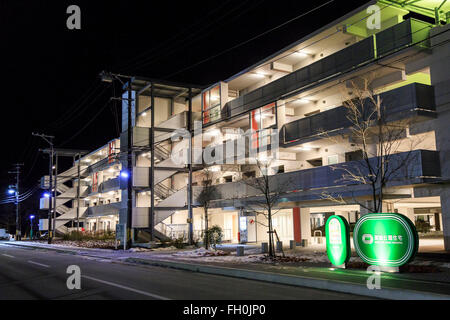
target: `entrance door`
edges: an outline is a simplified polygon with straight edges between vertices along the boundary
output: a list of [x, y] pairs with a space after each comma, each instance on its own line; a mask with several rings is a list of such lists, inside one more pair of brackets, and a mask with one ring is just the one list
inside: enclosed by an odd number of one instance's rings
[[256, 242], [256, 221], [255, 217], [249, 216], [251, 217], [247, 217], [247, 241], [250, 242]]

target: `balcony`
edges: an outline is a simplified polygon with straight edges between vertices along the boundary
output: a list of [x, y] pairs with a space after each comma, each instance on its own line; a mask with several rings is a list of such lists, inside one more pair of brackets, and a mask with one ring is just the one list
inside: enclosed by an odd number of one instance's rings
[[415, 46], [421, 48], [425, 48], [429, 46], [429, 33], [432, 25], [424, 22], [413, 19], [409, 19], [388, 29], [384, 30], [373, 36], [368, 37], [350, 46], [281, 78], [227, 103], [223, 111], [222, 117], [233, 117], [238, 115], [274, 102], [286, 95], [328, 79], [332, 77], [352, 70], [362, 65], [369, 63], [377, 58], [385, 57], [390, 54], [410, 46]]
[[[395, 121], [412, 117], [419, 119], [433, 117], [435, 117], [435, 110], [434, 87], [416, 83], [414, 83], [380, 94], [380, 98], [385, 109], [385, 117], [387, 121]], [[286, 124], [281, 130], [280, 135], [280, 142], [283, 144], [291, 144], [298, 143], [307, 139], [320, 138], [320, 134], [324, 132], [330, 132], [351, 127], [351, 123], [347, 118], [347, 108], [343, 106], [327, 111]]]
[[117, 178], [110, 179], [99, 184], [97, 191], [95, 192], [92, 191], [92, 186], [89, 186], [88, 192], [88, 196], [89, 195], [100, 193], [105, 193], [111, 191], [115, 191], [120, 189], [120, 180], [117, 176]]
[[[358, 168], [363, 175], [368, 172], [362, 161], [354, 161], [331, 166], [327, 166], [279, 174], [270, 177], [271, 190], [283, 190], [287, 191], [286, 198], [292, 201], [304, 200], [303, 196], [301, 192], [310, 190], [317, 191], [318, 195], [312, 196], [309, 200], [319, 197], [324, 188], [337, 187], [343, 187], [345, 192], [348, 192], [348, 186], [358, 186], [358, 184], [352, 181], [345, 181], [343, 178], [345, 171], [338, 168]], [[392, 156], [390, 168], [395, 168], [404, 161], [406, 165], [392, 173], [388, 186], [397, 186], [424, 183], [437, 178], [441, 176], [440, 167], [439, 153], [435, 151], [417, 150], [410, 152], [400, 153]], [[259, 195], [257, 190], [242, 182], [234, 182], [217, 186], [217, 194], [216, 201], [222, 201], [221, 205], [228, 206], [240, 206], [245, 205], [245, 201], [251, 200], [251, 198]], [[369, 160], [373, 163], [379, 159], [373, 158]], [[288, 189], [278, 187], [288, 185]]]
[[377, 57], [382, 57], [411, 45], [413, 45], [424, 48], [429, 48], [429, 33], [432, 26], [428, 23], [414, 19], [409, 19], [390, 28], [380, 32], [375, 35], [376, 39], [376, 43]]
[[119, 211], [121, 207], [121, 202], [116, 202], [118, 203], [113, 203], [101, 205], [90, 207], [88, 207], [87, 212], [87, 217], [96, 217], [119, 214]]

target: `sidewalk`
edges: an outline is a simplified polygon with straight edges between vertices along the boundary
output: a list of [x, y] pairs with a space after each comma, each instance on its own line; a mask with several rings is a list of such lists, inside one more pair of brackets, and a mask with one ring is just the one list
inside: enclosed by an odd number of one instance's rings
[[[207, 257], [198, 255], [202, 250], [177, 250], [173, 251], [161, 250], [134, 250], [120, 251], [100, 249], [87, 249], [38, 243], [20, 242], [11, 242], [5, 244], [36, 249], [50, 250], [68, 254], [74, 254], [91, 258], [116, 262], [157, 266], [213, 274], [285, 284], [343, 292], [384, 299], [450, 299], [450, 268], [441, 263], [441, 272], [419, 273], [381, 274], [381, 290], [368, 290], [366, 283], [369, 276], [364, 269], [352, 269], [342, 270], [330, 268], [322, 252], [315, 252], [310, 249], [305, 252], [295, 252], [300, 256], [310, 257], [315, 253], [317, 260], [292, 263], [267, 263], [261, 261], [262, 256], [256, 248], [248, 248], [249, 254], [243, 257], [237, 257], [233, 255]], [[415, 265], [431, 265], [428, 261], [417, 260]]]

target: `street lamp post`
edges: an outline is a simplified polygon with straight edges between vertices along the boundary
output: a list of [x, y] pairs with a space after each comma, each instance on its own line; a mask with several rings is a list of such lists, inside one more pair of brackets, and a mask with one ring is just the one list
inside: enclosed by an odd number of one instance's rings
[[30, 240], [33, 240], [33, 220], [35, 217], [35, 215], [31, 215], [29, 216], [30, 220]]
[[51, 244], [53, 235], [52, 220], [52, 200], [51, 196], [56, 197], [56, 190], [53, 190], [53, 166], [54, 150], [54, 146], [53, 139], [56, 137], [43, 134], [40, 134], [34, 133], [31, 135], [35, 136], [40, 137], [44, 140], [49, 144], [51, 148], [49, 166], [49, 185], [48, 192], [50, 196], [49, 202], [48, 219], [48, 244]]
[[[11, 185], [8, 191], [9, 194], [15, 194], [16, 214], [16, 240], [21, 240], [21, 219], [19, 213], [19, 183], [20, 179], [21, 167], [25, 164], [21, 163], [16, 163], [15, 166], [16, 171], [12, 172], [8, 172], [11, 174], [15, 174], [16, 176], [16, 183], [15, 187], [11, 188]], [[11, 191], [14, 189], [14, 192]]]

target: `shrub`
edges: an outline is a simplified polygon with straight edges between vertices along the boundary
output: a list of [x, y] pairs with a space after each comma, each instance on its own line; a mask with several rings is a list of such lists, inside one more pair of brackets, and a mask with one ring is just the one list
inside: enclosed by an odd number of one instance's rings
[[416, 228], [417, 232], [422, 233], [426, 233], [430, 232], [431, 228], [431, 226], [429, 222], [422, 220], [417, 220], [415, 223]]
[[171, 245], [177, 248], [178, 249], [184, 249], [185, 247], [185, 241], [186, 243], [184, 236], [179, 236], [178, 238], [174, 239], [171, 241]]
[[205, 231], [204, 236], [204, 243], [208, 242], [216, 251], [216, 246], [222, 242], [223, 237], [223, 233], [222, 229], [218, 226], [214, 226]]
[[96, 240], [101, 241], [114, 240], [115, 238], [115, 232], [111, 231], [104, 231], [93, 233], [87, 232], [73, 231], [71, 232], [63, 235], [61, 239], [68, 241], [83, 241]]

